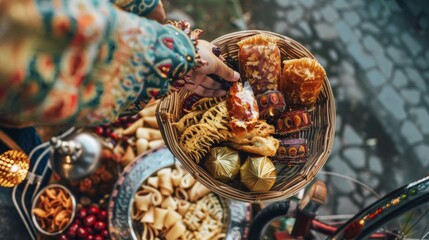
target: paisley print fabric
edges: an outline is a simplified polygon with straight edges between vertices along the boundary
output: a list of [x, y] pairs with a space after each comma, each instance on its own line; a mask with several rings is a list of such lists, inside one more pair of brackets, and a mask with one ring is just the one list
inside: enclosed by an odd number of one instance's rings
[[94, 125], [113, 121], [118, 115], [137, 113], [151, 98], [167, 93], [170, 79], [178, 74], [183, 74], [192, 68], [195, 55], [195, 48], [185, 33], [169, 25], [162, 25], [158, 23], [121, 10], [114, 6], [107, 0], [30, 0], [8, 1], [0, 0], [0, 25], [2, 29], [0, 36], [0, 123], [8, 125], [57, 124]]
[[140, 16], [145, 16], [149, 14], [157, 5], [159, 1], [160, 0], [109, 0], [124, 10], [131, 12]]

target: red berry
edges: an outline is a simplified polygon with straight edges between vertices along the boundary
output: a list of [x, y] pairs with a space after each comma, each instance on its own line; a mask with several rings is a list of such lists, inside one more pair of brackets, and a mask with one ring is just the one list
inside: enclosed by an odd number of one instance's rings
[[96, 206], [93, 205], [89, 207], [88, 210], [89, 213], [92, 214], [96, 215], [97, 214], [100, 212], [100, 209]]
[[86, 229], [82, 227], [78, 227], [77, 232], [76, 230], [76, 235], [81, 238], [83, 238], [87, 237], [88, 233]]
[[120, 137], [119, 136], [117, 133], [112, 132], [109, 137], [116, 141], [118, 141]]
[[98, 126], [96, 127], [95, 128], [95, 133], [100, 136], [102, 136], [104, 132], [104, 131], [103, 127], [99, 126]]
[[78, 225], [81, 225], [81, 220], [77, 218], [75, 218], [73, 222], [74, 223]]
[[62, 234], [63, 235], [60, 235], [58, 239], [61, 240], [68, 240], [68, 237], [66, 235]]
[[94, 230], [90, 227], [87, 227], [86, 229], [88, 233], [88, 235], [93, 235], [94, 234]]
[[112, 132], [113, 132], [112, 129], [111, 129], [107, 127], [107, 128], [104, 129], [104, 133], [103, 136], [105, 137], [109, 137]]
[[89, 226], [87, 227], [94, 225], [95, 221], [96, 223], [96, 217], [94, 215], [90, 215], [86, 217], [83, 222], [85, 226]]
[[104, 240], [104, 237], [101, 235], [96, 235], [94, 238], [94, 240]]
[[82, 219], [86, 218], [87, 214], [87, 210], [84, 208], [83, 208], [79, 210], [78, 217]]
[[101, 234], [106, 238], [110, 237], [109, 236], [108, 230], [106, 229], [102, 231]]
[[107, 211], [104, 210], [100, 211], [97, 215], [97, 220], [100, 220], [101, 221], [106, 219], [107, 217]]
[[72, 238], [76, 236], [76, 232], [79, 227], [79, 225], [75, 223], [71, 225], [66, 234], [69, 238]]
[[121, 122], [118, 120], [116, 120], [116, 121], [112, 123], [112, 126], [116, 128], [120, 127], [121, 126]]
[[94, 229], [98, 231], [101, 231], [106, 229], [106, 225], [105, 222], [99, 221], [97, 221], [94, 225]]
[[122, 140], [123, 142], [127, 142], [129, 139], [129, 137], [127, 136], [122, 136]]
[[84, 239], [87, 240], [93, 240], [94, 238], [94, 236], [93, 235], [89, 235]]

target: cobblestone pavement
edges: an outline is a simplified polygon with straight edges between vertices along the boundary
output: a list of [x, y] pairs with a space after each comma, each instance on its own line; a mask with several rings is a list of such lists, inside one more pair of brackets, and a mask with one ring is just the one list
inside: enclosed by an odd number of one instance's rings
[[[412, 1], [394, 0], [362, 0], [358, 1], [338, 0], [303, 0], [299, 1], [287, 0], [242, 0], [247, 20], [247, 29], [261, 29], [276, 32], [292, 38], [306, 46], [325, 67], [335, 95], [337, 111], [337, 124], [335, 144], [332, 154], [323, 170], [341, 173], [359, 180], [367, 184], [380, 194], [384, 194], [394, 189], [428, 174], [429, 170], [429, 99], [428, 91], [429, 79], [429, 43], [424, 40], [429, 38], [429, 1], [419, 0]], [[326, 213], [355, 213], [376, 199], [374, 195], [357, 185], [336, 177], [320, 174], [318, 177], [327, 181], [330, 194], [327, 207], [322, 210]], [[211, 38], [215, 33], [209, 31], [208, 34]]]
[[[286, 0], [267, 0], [255, 2], [250, 28], [270, 30], [293, 38], [306, 46], [326, 68], [335, 95], [337, 110], [337, 126], [334, 150], [323, 170], [338, 172], [365, 182], [379, 193], [383, 194], [418, 178], [427, 175], [429, 171], [429, 97], [428, 93], [429, 77], [429, 51], [428, 32], [421, 28], [415, 28], [415, 19], [394, 0], [375, 1], [315, 0], [290, 1]], [[347, 181], [321, 174], [320, 177], [328, 182], [330, 196], [328, 207], [325, 211], [331, 213], [354, 213], [376, 199], [372, 194]], [[428, 1], [414, 1], [414, 13], [418, 14], [420, 9], [429, 9]], [[273, 13], [267, 18], [266, 12]], [[265, 9], [260, 12], [255, 9]]]

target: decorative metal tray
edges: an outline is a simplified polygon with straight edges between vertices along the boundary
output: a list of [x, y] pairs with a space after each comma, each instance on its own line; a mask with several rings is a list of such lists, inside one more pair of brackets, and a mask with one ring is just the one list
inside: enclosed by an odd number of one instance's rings
[[[139, 159], [135, 161], [125, 168], [121, 176], [119, 177], [110, 197], [110, 201], [108, 210], [109, 214], [109, 231], [112, 239], [139, 239], [134, 231], [132, 218], [130, 216], [130, 208], [131, 210], [134, 195], [137, 190], [145, 180], [157, 171], [162, 168], [174, 165], [177, 161], [171, 153], [165, 146], [142, 155]], [[231, 240], [245, 239], [246, 228], [249, 224], [251, 212], [250, 211], [250, 204], [222, 198], [227, 210], [227, 225], [226, 231], [227, 235], [226, 239]]]

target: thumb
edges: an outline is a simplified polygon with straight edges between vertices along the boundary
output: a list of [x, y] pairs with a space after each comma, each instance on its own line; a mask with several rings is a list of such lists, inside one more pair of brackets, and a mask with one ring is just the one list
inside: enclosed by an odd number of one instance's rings
[[218, 58], [216, 58], [215, 70], [214, 74], [218, 75], [219, 76], [228, 81], [233, 82], [239, 80], [240, 76], [240, 74], [229, 67], [223, 62]]

